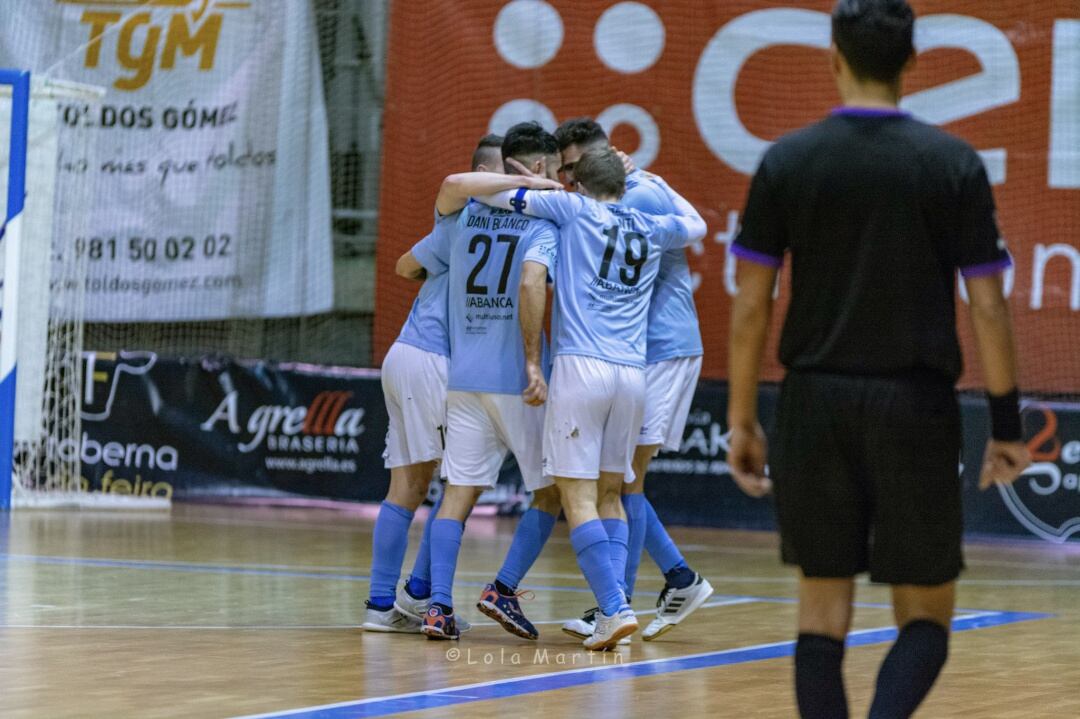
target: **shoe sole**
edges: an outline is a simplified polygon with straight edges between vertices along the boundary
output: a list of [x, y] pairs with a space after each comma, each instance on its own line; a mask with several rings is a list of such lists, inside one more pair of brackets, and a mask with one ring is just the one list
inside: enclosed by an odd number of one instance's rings
[[396, 633], [415, 634], [422, 633], [422, 630], [418, 627], [414, 630], [398, 629], [387, 627], [383, 625], [365, 623], [360, 626], [365, 632], [386, 633]]
[[565, 626], [560, 629], [566, 634], [577, 639], [582, 640], [588, 639], [592, 634], [588, 635], [568, 629]]
[[440, 630], [432, 628], [425, 627], [421, 629], [421, 633], [429, 639], [432, 640], [457, 640], [460, 635], [449, 635], [444, 633]]
[[584, 647], [591, 651], [609, 651], [615, 648], [618, 644], [620, 640], [631, 635], [639, 629], [639, 625], [635, 622], [622, 626], [613, 633], [611, 637], [602, 644], [592, 647]]
[[483, 602], [478, 602], [476, 606], [479, 611], [486, 616], [495, 621], [508, 632], [516, 636], [526, 639], [534, 641], [538, 640], [538, 635], [533, 635], [522, 629], [507, 616], [492, 604]]
[[707, 580], [703, 579], [703, 586], [708, 589], [699, 595], [689, 606], [683, 617], [676, 622], [667, 623], [659, 630], [655, 634], [648, 635], [643, 632], [642, 639], [645, 641], [652, 641], [662, 636], [676, 627], [680, 623], [691, 615], [698, 609], [713, 595], [715, 590]]

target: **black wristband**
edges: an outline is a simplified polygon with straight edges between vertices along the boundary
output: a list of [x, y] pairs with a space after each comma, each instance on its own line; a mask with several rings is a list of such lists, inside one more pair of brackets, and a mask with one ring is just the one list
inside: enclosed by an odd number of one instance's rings
[[990, 407], [992, 439], [1013, 442], [1022, 440], [1022, 428], [1019, 404], [1019, 394], [1016, 388], [1008, 393], [997, 396], [987, 393]]

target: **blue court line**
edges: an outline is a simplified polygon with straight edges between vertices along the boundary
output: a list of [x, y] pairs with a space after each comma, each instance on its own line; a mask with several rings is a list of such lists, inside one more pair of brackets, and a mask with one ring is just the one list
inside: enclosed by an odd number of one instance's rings
[[[791, 656], [794, 652], [795, 642], [787, 641], [706, 653], [623, 664], [612, 664], [445, 688], [387, 697], [382, 697], [247, 716], [239, 719], [360, 719], [519, 696], [604, 682], [767, 660]], [[953, 632], [960, 632], [1046, 618], [1053, 615], [1027, 612], [985, 612], [979, 614], [955, 618], [952, 623]], [[896, 627], [884, 627], [851, 632], [846, 645], [850, 647], [878, 644], [894, 640], [898, 633]], [[612, 655], [585, 654], [583, 658], [591, 656], [608, 657]], [[542, 651], [533, 649], [533, 656]]]

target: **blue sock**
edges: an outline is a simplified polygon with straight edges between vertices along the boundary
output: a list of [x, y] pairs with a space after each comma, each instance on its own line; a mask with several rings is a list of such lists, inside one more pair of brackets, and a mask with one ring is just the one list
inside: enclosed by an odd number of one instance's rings
[[646, 512], [645, 508], [646, 500], [644, 494], [628, 494], [621, 497], [627, 515], [629, 528], [628, 543], [628, 555], [626, 565], [625, 582], [628, 599], [633, 594], [638, 570], [646, 536]]
[[431, 526], [431, 602], [453, 607], [452, 587], [465, 523], [451, 519], [436, 519]]
[[646, 530], [644, 545], [650, 556], [665, 575], [680, 564], [685, 565], [685, 561], [675, 544], [659, 520], [650, 502], [643, 496], [646, 516], [645, 517]]
[[373, 534], [372, 559], [369, 601], [373, 608], [384, 610], [391, 608], [394, 602], [397, 584], [408, 543], [408, 532], [413, 516], [413, 512], [384, 500], [380, 507]]
[[540, 554], [553, 529], [556, 519], [553, 515], [535, 508], [530, 508], [519, 520], [511, 547], [507, 554], [503, 564], [496, 577], [497, 581], [509, 588], [516, 590], [519, 584]]
[[431, 526], [442, 504], [443, 492], [431, 509], [426, 521], [421, 541], [411, 574], [407, 584], [407, 590], [413, 597], [418, 599], [429, 598], [431, 591], [431, 573], [430, 564]]
[[571, 543], [575, 551], [580, 568], [596, 598], [598, 606], [605, 615], [612, 616], [624, 606], [625, 600], [611, 561], [610, 541], [602, 522], [598, 519], [586, 522], [570, 532]]
[[621, 519], [607, 518], [601, 521], [609, 537], [612, 565], [624, 594], [628, 594], [625, 580], [626, 570], [628, 559], [628, 542], [629, 528], [627, 522]]

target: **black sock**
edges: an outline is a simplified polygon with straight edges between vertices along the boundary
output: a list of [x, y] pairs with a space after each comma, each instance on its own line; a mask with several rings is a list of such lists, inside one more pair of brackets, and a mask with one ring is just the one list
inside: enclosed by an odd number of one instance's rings
[[368, 600], [366, 603], [367, 607], [376, 611], [384, 612], [389, 610], [393, 608], [393, 601], [387, 604], [377, 603]]
[[688, 587], [693, 583], [697, 574], [684, 563], [681, 562], [665, 574], [665, 581], [667, 585], [680, 589]]
[[929, 692], [946, 661], [948, 653], [948, 634], [944, 626], [929, 620], [916, 620], [908, 624], [901, 630], [897, 639], [882, 664], [877, 679], [876, 692], [869, 714], [870, 719], [898, 719], [910, 717]]
[[438, 608], [442, 611], [444, 615], [450, 615], [453, 613], [453, 609], [450, 606], [440, 603], [433, 602], [432, 605]]
[[498, 593], [504, 596], [512, 596], [516, 594], [516, 592], [514, 588], [509, 587], [497, 579], [494, 584], [496, 589]]
[[795, 679], [797, 699], [800, 715], [804, 719], [845, 719], [849, 716], [842, 674], [842, 664], [844, 653], [844, 642], [822, 635], [802, 633], [798, 637], [795, 653]]

